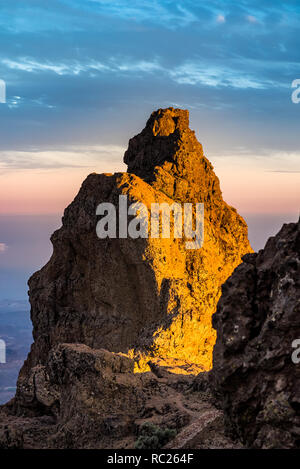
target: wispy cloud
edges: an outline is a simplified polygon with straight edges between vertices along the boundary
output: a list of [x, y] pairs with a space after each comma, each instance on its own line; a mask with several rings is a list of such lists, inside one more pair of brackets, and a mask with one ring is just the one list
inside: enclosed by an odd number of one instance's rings
[[31, 107], [41, 107], [49, 109], [53, 109], [56, 107], [55, 106], [47, 102], [47, 98], [45, 96], [35, 97], [37, 98], [32, 98], [17, 96], [11, 96], [13, 97], [8, 97], [6, 103], [9, 109], [17, 109], [21, 107], [22, 106], [27, 105]]
[[[20, 70], [31, 73], [41, 73], [50, 72], [60, 75], [78, 75], [82, 73], [86, 73], [93, 77], [98, 73], [104, 73], [134, 75], [138, 73], [149, 74], [158, 73], [162, 74], [177, 83], [184, 85], [202, 85], [212, 87], [228, 87], [242, 89], [264, 89], [281, 86], [278, 81], [271, 80], [267, 78], [261, 73], [259, 61], [250, 60], [249, 67], [245, 67], [245, 61], [241, 60], [232, 61], [231, 65], [226, 66], [222, 65], [213, 65], [202, 60], [189, 60], [177, 65], [170, 67], [164, 65], [162, 60], [156, 57], [151, 60], [143, 60], [137, 61], [129, 57], [125, 59], [121, 60], [117, 57], [111, 57], [105, 62], [100, 62], [92, 59], [84, 62], [74, 61], [70, 61], [56, 64], [48, 62], [41, 62], [30, 58], [22, 57], [16, 60], [3, 59], [2, 63], [11, 69]], [[277, 68], [281, 64], [271, 63], [267, 66]], [[253, 74], [246, 71], [250, 68], [250, 61], [253, 68]], [[16, 99], [12, 105], [19, 105]], [[256, 77], [255, 70], [260, 70]]]
[[235, 148], [233, 147], [230, 152], [225, 152], [221, 150], [219, 154], [211, 155], [212, 158], [221, 159], [227, 162], [231, 160], [232, 162], [240, 160], [239, 164], [245, 167], [255, 167], [255, 168], [265, 172], [282, 173], [286, 173], [295, 174], [300, 173], [300, 152], [275, 151], [267, 148], [261, 148], [259, 152], [258, 151], [254, 152], [251, 148], [239, 147]]
[[121, 161], [125, 150], [124, 148], [116, 145], [98, 145], [94, 146], [70, 146], [59, 149], [44, 150], [12, 151], [0, 151], [0, 173], [15, 171], [40, 169], [41, 170], [49, 170], [63, 168], [89, 168], [94, 167], [96, 169], [99, 163]]
[[282, 170], [278, 169], [280, 170], [273, 170], [268, 172], [280, 173], [284, 173], [282, 174], [286, 173], [290, 174], [291, 172], [291, 174], [300, 173], [300, 170]]
[[[155, 108], [177, 103], [191, 110], [191, 125], [201, 130], [205, 145], [230, 148], [233, 141], [251, 146], [255, 140], [257, 148], [267, 144], [276, 149], [299, 150], [297, 137], [299, 106], [292, 105], [290, 83], [299, 76], [298, 46], [296, 40], [300, 14], [300, 5], [292, 0], [271, 2], [244, 0], [238, 3], [228, 0], [205, 2], [166, 0], [94, 0], [52, 0], [49, 7], [35, 0], [24, 2], [5, 2], [0, 16], [1, 44], [0, 62], [1, 76], [7, 83], [7, 106], [1, 106], [2, 122], [1, 149], [27, 148], [33, 143], [46, 149], [55, 142], [63, 144], [89, 142], [124, 143], [144, 118]], [[86, 162], [66, 158], [52, 164], [82, 165]], [[43, 159], [21, 163], [26, 166], [42, 164]], [[10, 171], [18, 164], [13, 160], [9, 161]], [[218, 124], [219, 139], [215, 139], [214, 130]], [[285, 169], [284, 164], [273, 169]]]
[[250, 23], [258, 23], [258, 20], [255, 16], [251, 15], [247, 15], [247, 21]]
[[199, 84], [214, 87], [227, 87], [243, 89], [263, 89], [275, 86], [274, 81], [266, 79], [263, 77], [256, 77], [250, 73], [245, 72], [237, 67], [233, 68], [221, 66], [212, 66], [210, 65], [192, 62], [187, 62], [182, 65], [169, 72], [171, 77], [180, 84], [184, 84], [195, 85]]
[[85, 62], [73, 61], [68, 61], [55, 64], [50, 62], [43, 62], [27, 57], [21, 57], [16, 60], [2, 59], [2, 63], [10, 69], [23, 71], [32, 73], [43, 72], [52, 72], [58, 75], [78, 75], [81, 73], [104, 72], [126, 72], [131, 73], [140, 72], [151, 73], [160, 69], [161, 67], [156, 60], [150, 61], [141, 60], [141, 61], [129, 60], [121, 62], [116, 58], [110, 58], [106, 64], [93, 59]]
[[6, 251], [7, 249], [7, 245], [4, 243], [0, 243], [0, 254]]
[[[149, 0], [131, 0], [129, 3], [128, 0], [114, 0], [113, 2], [110, 0], [91, 0], [90, 5], [86, 7], [89, 8], [93, 4], [98, 7], [92, 9], [96, 13], [101, 13], [107, 16], [112, 16], [141, 23], [151, 23], [158, 24], [170, 29], [176, 29], [179, 27], [186, 27], [198, 19], [194, 12], [189, 7], [188, 3], [184, 6], [174, 3], [171, 1], [165, 2]], [[68, 5], [72, 1], [72, 5], [75, 0], [64, 0]], [[82, 4], [79, 5], [82, 9]], [[192, 7], [192, 3], [189, 5]]]
[[47, 62], [43, 63], [26, 57], [22, 57], [17, 60], [3, 59], [2, 63], [11, 69], [23, 71], [28, 72], [52, 72], [58, 75], [73, 74], [78, 74], [81, 72], [86, 70], [86, 67], [78, 63], [66, 64], [55, 64]]
[[216, 19], [217, 23], [221, 23], [221, 24], [226, 22], [226, 19], [224, 15], [220, 14], [219, 14]]
[[21, 104], [23, 100], [22, 99], [20, 96], [13, 96], [7, 99], [7, 103], [8, 107], [12, 109], [14, 108], [18, 108]]

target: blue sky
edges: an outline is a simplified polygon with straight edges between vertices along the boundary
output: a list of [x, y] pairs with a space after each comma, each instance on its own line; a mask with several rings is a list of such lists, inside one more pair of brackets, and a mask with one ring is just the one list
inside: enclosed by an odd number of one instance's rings
[[300, 107], [293, 105], [290, 100], [292, 80], [300, 75], [299, 65], [300, 39], [299, 30], [300, 6], [298, 1], [220, 1], [116, 0], [54, 0], [50, 2], [31, 0], [1, 1], [0, 25], [1, 29], [0, 76], [7, 82], [8, 106], [1, 110], [1, 138], [2, 150], [53, 148], [55, 146], [104, 143], [126, 145], [129, 136], [141, 127], [141, 123], [154, 108], [172, 105], [189, 108], [193, 116], [193, 125], [212, 153], [231, 152], [243, 145], [250, 152], [299, 150], [298, 132]]
[[[249, 223], [251, 236], [258, 247], [262, 247], [262, 240], [279, 228], [281, 222], [297, 219], [300, 196], [300, 106], [291, 102], [291, 82], [300, 76], [300, 1], [257, 1], [87, 0], [24, 0], [0, 1], [0, 76], [7, 84], [7, 104], [0, 104], [0, 213], [18, 218], [18, 214], [53, 215], [46, 227], [42, 218], [37, 223], [38, 237], [32, 236], [24, 241], [23, 234], [33, 219], [21, 218], [17, 229], [13, 217], [0, 226], [0, 279], [5, 278], [0, 296], [8, 292], [11, 277], [11, 291], [26, 291], [25, 277], [42, 264], [51, 251], [48, 239], [64, 208], [76, 194], [84, 177], [90, 172], [125, 170], [122, 159], [128, 140], [142, 129], [150, 113], [156, 108], [172, 106], [190, 109], [191, 125], [220, 178], [225, 200], [236, 207]], [[265, 213], [272, 221], [264, 227]]]

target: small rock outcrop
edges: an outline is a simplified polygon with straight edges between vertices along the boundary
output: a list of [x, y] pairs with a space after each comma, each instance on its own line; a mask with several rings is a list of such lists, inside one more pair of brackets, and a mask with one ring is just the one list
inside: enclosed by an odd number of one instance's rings
[[300, 448], [300, 255], [300, 219], [298, 223], [285, 224], [277, 235], [269, 239], [264, 249], [257, 254], [248, 254], [222, 287], [222, 295], [213, 319], [213, 325], [217, 331], [217, 340], [213, 356], [213, 367], [211, 384], [223, 406], [227, 421], [233, 432], [239, 436], [247, 446], [258, 448]]

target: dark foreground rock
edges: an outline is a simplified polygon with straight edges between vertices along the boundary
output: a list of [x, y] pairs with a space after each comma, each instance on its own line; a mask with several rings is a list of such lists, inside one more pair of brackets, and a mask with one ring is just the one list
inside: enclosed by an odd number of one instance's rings
[[227, 422], [231, 428], [248, 446], [256, 448], [300, 448], [300, 363], [293, 363], [292, 356], [294, 351], [294, 362], [300, 355], [292, 345], [295, 340], [300, 339], [300, 221], [284, 225], [277, 235], [269, 239], [264, 249], [257, 254], [245, 255], [244, 261], [222, 287], [222, 294], [216, 313], [213, 317], [213, 325], [217, 331], [217, 340], [213, 356], [212, 386], [223, 405]]
[[194, 376], [173, 374], [158, 365], [151, 366], [153, 372], [133, 374], [134, 361], [123, 355], [112, 353], [102, 349], [94, 350], [82, 344], [61, 344], [50, 351], [46, 365], [38, 365], [31, 370], [30, 378], [26, 383], [26, 387], [18, 387], [18, 407], [17, 416], [14, 400], [0, 410], [0, 448], [134, 448], [140, 433], [145, 424], [155, 429], [159, 428], [172, 434], [175, 439], [168, 442], [168, 448], [184, 448], [239, 447], [230, 439], [225, 436], [223, 413], [212, 405], [212, 397], [209, 391], [201, 392], [193, 386]]

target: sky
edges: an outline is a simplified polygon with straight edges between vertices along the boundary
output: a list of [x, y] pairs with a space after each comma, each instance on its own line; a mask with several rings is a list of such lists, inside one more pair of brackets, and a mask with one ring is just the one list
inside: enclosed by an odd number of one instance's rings
[[[26, 293], [26, 276], [41, 266], [51, 252], [48, 235], [59, 225], [63, 209], [72, 201], [85, 177], [91, 172], [111, 172], [127, 170], [122, 160], [129, 139], [143, 128], [149, 115], [154, 109], [171, 106], [190, 109], [190, 123], [220, 179], [224, 198], [229, 204], [235, 206], [248, 222], [250, 239], [255, 248], [261, 248], [268, 236], [275, 233], [283, 222], [296, 220], [299, 213], [300, 189], [300, 105], [292, 102], [292, 82], [300, 76], [300, 5], [298, 1], [270, 1], [120, 0], [13, 0], [0, 1], [0, 79], [6, 82], [6, 103], [0, 105], [0, 262], [0, 294], [23, 298]], [[28, 225], [35, 234], [28, 236]]]

